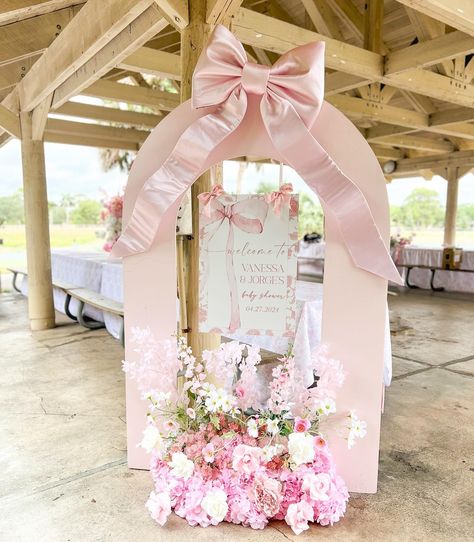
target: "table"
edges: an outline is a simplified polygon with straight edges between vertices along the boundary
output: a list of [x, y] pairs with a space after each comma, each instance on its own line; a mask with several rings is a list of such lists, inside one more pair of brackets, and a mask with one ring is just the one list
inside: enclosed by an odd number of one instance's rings
[[[309, 282], [298, 280], [296, 290], [297, 309], [296, 332], [293, 342], [293, 350], [297, 366], [304, 371], [305, 367], [304, 361], [310, 358], [311, 350], [321, 343], [322, 306], [323, 302], [323, 285], [319, 283]], [[290, 341], [286, 338], [269, 336], [241, 335], [237, 333], [227, 337], [246, 343], [251, 344], [278, 354], [287, 353]], [[387, 313], [385, 335], [384, 368], [384, 385], [389, 386], [391, 381], [392, 373], [392, 363], [390, 329], [387, 306]], [[307, 376], [312, 377], [311, 372]]]
[[305, 275], [307, 276], [323, 278], [324, 270], [325, 244], [324, 242], [314, 243], [316, 242], [310, 243], [300, 240], [299, 242], [297, 258], [298, 266], [298, 276], [301, 277]]
[[[403, 248], [399, 250], [395, 259], [395, 263], [404, 267], [400, 267], [401, 276], [406, 279], [407, 267], [413, 266], [410, 272], [409, 277], [410, 284], [425, 289], [431, 289], [431, 268], [438, 268], [442, 267], [442, 258], [443, 248], [437, 248], [419, 247], [411, 245]], [[452, 271], [441, 269], [437, 270], [435, 283], [437, 288], [443, 288], [447, 291], [467, 292], [474, 293], [474, 256], [474, 251], [464, 250], [460, 269], [470, 271], [464, 273], [461, 271]]]
[[[122, 265], [119, 260], [110, 260], [107, 254], [96, 252], [83, 252], [62, 250], [52, 252], [52, 271], [54, 279], [68, 282], [80, 287], [90, 289], [116, 301], [123, 302], [123, 286]], [[296, 288], [297, 310], [297, 326], [293, 346], [296, 361], [304, 371], [304, 361], [310, 358], [311, 352], [321, 341], [322, 306], [323, 302], [323, 284], [298, 280]], [[254, 344], [264, 349], [280, 354], [287, 353], [289, 343], [287, 338], [271, 336], [248, 336], [235, 334], [228, 337], [250, 344]], [[85, 314], [100, 322], [104, 322], [107, 330], [114, 338], [119, 338], [121, 318], [112, 314], [105, 314], [101, 311], [92, 307], [87, 307]], [[390, 383], [392, 371], [391, 348], [388, 309], [387, 310], [384, 363], [384, 382], [387, 387]], [[55, 290], [54, 295], [55, 309], [64, 314], [65, 293]], [[76, 315], [77, 303], [71, 302], [70, 312]], [[27, 279], [25, 278], [22, 285], [22, 293], [27, 294]]]

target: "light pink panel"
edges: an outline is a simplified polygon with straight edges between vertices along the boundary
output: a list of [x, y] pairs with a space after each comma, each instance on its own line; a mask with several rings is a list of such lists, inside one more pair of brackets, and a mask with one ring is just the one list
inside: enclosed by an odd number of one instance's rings
[[[339, 393], [337, 404], [340, 413], [354, 408], [358, 416], [368, 422], [368, 435], [349, 452], [345, 441], [334, 435], [330, 439], [339, 470], [352, 492], [376, 492], [377, 481], [386, 307], [386, 281], [355, 267], [350, 259], [337, 227], [331, 216], [326, 214], [326, 249], [322, 341], [330, 345], [332, 354], [343, 362], [347, 373], [345, 386]], [[125, 321], [127, 338], [132, 326], [149, 327], [157, 338], [167, 338], [175, 332], [176, 306], [175, 223], [179, 200], [167, 213], [159, 231], [157, 241], [149, 252], [125, 258], [124, 267]], [[384, 178], [377, 161], [368, 144], [348, 119], [326, 101], [311, 132], [344, 172], [359, 186], [368, 201], [378, 228], [388, 241], [389, 234], [388, 204]], [[187, 101], [165, 118], [155, 129], [143, 145], [132, 168], [126, 190], [124, 215], [125, 223], [131, 214], [137, 194], [147, 178], [157, 170], [174, 146], [178, 137], [191, 122], [204, 114], [204, 110], [193, 110]], [[249, 96], [248, 112], [240, 127], [211, 153], [206, 163], [205, 170], [215, 163], [240, 156], [264, 156], [280, 160], [262, 125], [254, 96]], [[138, 397], [133, 384], [127, 382], [127, 417], [128, 463], [131, 468], [147, 468], [149, 457], [136, 445], [140, 440], [145, 421], [145, 405]], [[126, 342], [126, 359], [134, 360], [134, 352]]]

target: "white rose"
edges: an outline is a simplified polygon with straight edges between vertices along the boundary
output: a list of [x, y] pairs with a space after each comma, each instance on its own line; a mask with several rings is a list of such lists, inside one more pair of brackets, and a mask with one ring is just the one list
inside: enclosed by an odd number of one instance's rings
[[172, 469], [171, 472], [174, 476], [187, 480], [193, 474], [194, 468], [194, 463], [190, 460], [187, 457], [184, 453], [180, 452], [172, 453], [172, 461], [168, 463]]
[[292, 461], [296, 466], [313, 461], [315, 453], [314, 444], [314, 438], [312, 435], [305, 433], [291, 433], [288, 438], [288, 450]]
[[156, 426], [152, 425], [147, 425], [143, 433], [143, 437], [141, 442], [139, 446], [145, 449], [147, 453], [151, 453], [151, 451], [155, 448], [159, 451], [163, 448], [163, 441], [160, 433]]
[[228, 511], [227, 496], [225, 492], [221, 489], [212, 489], [206, 494], [201, 503], [201, 506], [205, 512], [209, 515], [211, 519], [213, 524], [216, 524], [223, 521]]

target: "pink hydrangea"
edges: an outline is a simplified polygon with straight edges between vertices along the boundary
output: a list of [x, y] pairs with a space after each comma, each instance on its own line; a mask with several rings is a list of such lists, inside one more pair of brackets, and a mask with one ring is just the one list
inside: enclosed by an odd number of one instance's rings
[[309, 528], [308, 522], [313, 521], [314, 517], [314, 512], [313, 508], [309, 502], [303, 500], [297, 503], [293, 503], [289, 506], [285, 519], [288, 524], [292, 529], [294, 533], [298, 535], [305, 530]]

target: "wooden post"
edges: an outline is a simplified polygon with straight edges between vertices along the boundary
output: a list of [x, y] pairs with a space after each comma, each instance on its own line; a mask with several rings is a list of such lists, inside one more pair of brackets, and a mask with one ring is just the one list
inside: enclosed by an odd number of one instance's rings
[[448, 185], [447, 186], [447, 193], [445, 217], [444, 232], [444, 246], [450, 247], [451, 246], [455, 246], [456, 232], [456, 222], [458, 199], [459, 177], [458, 172], [458, 168], [454, 167], [448, 167], [446, 177]]
[[22, 159], [26, 239], [28, 282], [28, 301], [30, 326], [33, 331], [51, 328], [55, 326], [55, 317], [53, 299], [51, 265], [47, 194], [44, 149], [44, 144], [42, 140], [34, 140], [32, 133], [32, 113], [22, 112], [20, 116], [22, 141]]
[[[199, 210], [197, 195], [211, 189], [211, 181], [210, 172], [206, 172], [193, 185], [191, 191], [193, 238], [187, 243], [186, 252], [187, 285], [186, 290], [187, 324], [189, 329], [188, 336], [188, 344], [192, 349], [195, 356], [200, 357], [203, 350], [209, 350], [218, 348], [220, 344], [220, 336], [216, 334], [198, 333], [199, 319]], [[206, 0], [194, 0], [189, 3], [189, 25], [181, 32], [181, 71], [182, 75], [181, 92], [181, 100], [185, 101], [191, 97], [193, 72], [201, 51], [206, 44], [212, 28], [206, 21]]]

